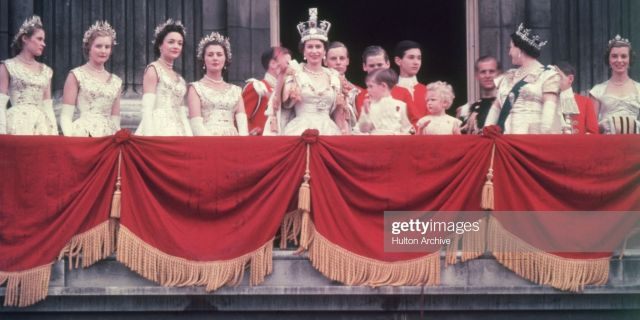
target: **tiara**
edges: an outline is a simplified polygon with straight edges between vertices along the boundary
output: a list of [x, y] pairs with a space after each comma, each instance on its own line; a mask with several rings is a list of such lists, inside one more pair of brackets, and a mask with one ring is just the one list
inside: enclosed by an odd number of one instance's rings
[[317, 8], [309, 8], [309, 21], [305, 22], [300, 22], [297, 26], [298, 31], [301, 37], [301, 42], [314, 39], [315, 40], [328, 41], [328, 33], [331, 26], [331, 23], [323, 19], [318, 25], [317, 16]]
[[116, 39], [116, 32], [107, 21], [96, 21], [84, 34], [83, 40], [83, 44], [87, 44], [92, 35], [96, 32], [104, 32], [108, 34], [112, 39], [112, 44], [115, 45], [117, 44]]
[[20, 27], [18, 32], [17, 33], [14, 38], [14, 42], [18, 41], [18, 40], [21, 36], [26, 34], [28, 33], [35, 28], [42, 28], [42, 22], [40, 17], [36, 15], [34, 15], [31, 17], [26, 19]]
[[160, 33], [167, 27], [171, 25], [173, 25], [178, 27], [182, 29], [184, 35], [186, 35], [186, 29], [179, 19], [174, 21], [174, 20], [170, 18], [163, 23], [157, 26], [154, 31], [154, 39], [151, 44], [155, 44], [155, 40]]
[[231, 62], [232, 55], [231, 50], [229, 39], [223, 36], [217, 32], [213, 32], [200, 40], [197, 50], [197, 57], [199, 60], [203, 60], [203, 54], [204, 56], [203, 50], [205, 46], [208, 43], [214, 42], [221, 45], [225, 48], [226, 54], [227, 64]]
[[516, 35], [522, 39], [524, 41], [536, 49], [539, 50], [546, 45], [548, 41], [542, 41], [539, 35], [536, 35], [531, 33], [531, 29], [525, 29], [523, 23], [521, 23], [518, 28], [516, 32]]
[[625, 38], [622, 38], [618, 33], [613, 39], [609, 40], [608, 45], [609, 48], [611, 48], [616, 44], [620, 44], [631, 47], [631, 44], [629, 40]]

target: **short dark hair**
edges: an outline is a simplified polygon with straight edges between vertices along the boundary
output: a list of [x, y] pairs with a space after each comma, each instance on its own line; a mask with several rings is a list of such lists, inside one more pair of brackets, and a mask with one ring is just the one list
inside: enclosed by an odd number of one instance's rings
[[526, 54], [531, 57], [536, 58], [540, 56], [541, 51], [533, 46], [522, 39], [515, 33], [514, 33], [510, 35], [514, 45], [515, 46], [520, 49]]
[[176, 32], [180, 34], [184, 42], [185, 36], [185, 31], [183, 26], [178, 24], [169, 24], [159, 32], [156, 36], [153, 43], [153, 50], [156, 58], [160, 56], [160, 49], [159, 49], [167, 35], [172, 32]]
[[393, 88], [396, 84], [398, 80], [398, 75], [392, 68], [384, 69], [380, 68], [382, 69], [377, 69], [371, 72], [366, 76], [365, 81], [372, 81], [377, 84], [386, 83], [389, 89]]
[[384, 56], [384, 60], [387, 62], [389, 61], [389, 57], [386, 51], [380, 46], [376, 45], [372, 45], [365, 48], [362, 55], [362, 60], [363, 64], [366, 64], [366, 61], [368, 57], [380, 55], [382, 54]]
[[261, 56], [261, 63], [265, 70], [269, 69], [269, 65], [270, 61], [282, 54], [287, 54], [291, 55], [291, 53], [289, 49], [285, 47], [272, 47], [266, 50], [265, 50]]
[[497, 70], [501, 70], [500, 64], [498, 60], [494, 57], [490, 55], [484, 55], [477, 59], [474, 64], [474, 70], [478, 72], [479, 64], [482, 63], [489, 61], [495, 61], [497, 68]]
[[347, 56], [348, 59], [349, 57], [349, 53], [348, 49], [345, 44], [339, 41], [334, 41], [330, 43], [329, 44], [326, 51], [328, 52], [330, 50], [336, 48], [345, 48]]
[[414, 41], [410, 40], [404, 40], [399, 42], [398, 42], [394, 50], [394, 57], [398, 57], [402, 59], [407, 51], [413, 49], [419, 49], [422, 51], [420, 44]]
[[576, 70], [574, 66], [568, 62], [566, 61], [561, 61], [556, 64], [556, 67], [562, 71], [562, 73], [563, 73], [568, 76], [571, 75], [576, 75]]

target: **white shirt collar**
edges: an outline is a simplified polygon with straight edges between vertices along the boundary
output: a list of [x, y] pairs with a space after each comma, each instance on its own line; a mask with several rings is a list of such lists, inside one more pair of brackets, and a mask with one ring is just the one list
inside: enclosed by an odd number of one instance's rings
[[411, 76], [413, 77], [399, 77], [398, 82], [398, 86], [406, 88], [410, 90], [411, 91], [413, 91], [414, 87], [419, 83], [416, 76]]
[[264, 80], [273, 88], [275, 88], [277, 81], [276, 77], [267, 72], [266, 74], [265, 72]]

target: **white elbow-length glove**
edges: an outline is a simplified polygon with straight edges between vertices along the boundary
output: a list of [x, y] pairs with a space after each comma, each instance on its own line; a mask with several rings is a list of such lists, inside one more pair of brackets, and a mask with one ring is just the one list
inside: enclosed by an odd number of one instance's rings
[[7, 122], [6, 115], [7, 105], [9, 100], [9, 96], [5, 94], [0, 93], [0, 134], [6, 134], [7, 132]]
[[62, 130], [64, 136], [74, 136], [72, 119], [75, 111], [75, 106], [67, 104], [62, 104], [60, 115], [60, 126]]
[[117, 130], [120, 130], [121, 128], [121, 116], [119, 115], [111, 115], [111, 120], [114, 124]]
[[559, 128], [561, 124], [561, 118], [557, 112], [558, 104], [554, 101], [545, 101], [542, 107], [542, 111], [540, 127], [540, 133], [545, 134], [550, 134], [561, 133]]
[[203, 121], [203, 117], [199, 116], [190, 119], [190, 123], [192, 131], [194, 136], [206, 136], [210, 135], [204, 126]]
[[152, 128], [151, 123], [153, 122], [152, 118], [153, 110], [155, 105], [156, 99], [156, 93], [144, 93], [142, 99], [141, 120], [136, 131], [136, 134], [141, 135], [153, 135], [153, 132], [150, 131], [150, 128]]
[[247, 118], [246, 113], [236, 113], [235, 115], [236, 125], [237, 123], [238, 134], [241, 136], [248, 136], [248, 122]]

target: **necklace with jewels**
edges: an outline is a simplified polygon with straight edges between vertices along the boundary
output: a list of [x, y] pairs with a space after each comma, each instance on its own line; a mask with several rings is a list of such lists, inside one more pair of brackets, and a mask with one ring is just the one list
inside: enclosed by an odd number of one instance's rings
[[219, 79], [214, 79], [205, 74], [204, 77], [207, 80], [212, 83], [216, 84], [220, 84], [224, 83], [224, 79], [222, 79], [222, 78], [218, 80]]
[[15, 57], [19, 58], [17, 59], [20, 61], [25, 64], [29, 65], [33, 65], [37, 64], [37, 62], [34, 58], [34, 60], [29, 60], [19, 55]]
[[323, 74], [322, 68], [320, 71], [315, 71], [311, 70], [305, 65], [304, 67], [303, 65], [303, 70], [306, 72], [315, 76], [322, 76]]
[[107, 71], [104, 68], [104, 67], [100, 69], [95, 67], [89, 63], [87, 63], [86, 66], [91, 70], [99, 74], [105, 73]]
[[160, 62], [166, 67], [170, 69], [173, 69], [173, 64], [168, 62], [167, 62], [161, 58], [157, 60]]
[[629, 80], [629, 78], [626, 79], [621, 81], [618, 81], [610, 80], [610, 83], [614, 85], [615, 86], [616, 86], [620, 87], [625, 85]]

